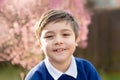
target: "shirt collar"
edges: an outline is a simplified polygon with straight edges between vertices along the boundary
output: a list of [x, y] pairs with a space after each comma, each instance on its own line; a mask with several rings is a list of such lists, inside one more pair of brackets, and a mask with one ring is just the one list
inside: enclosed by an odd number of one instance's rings
[[64, 73], [58, 70], [53, 66], [52, 65], [49, 61], [47, 57], [45, 60], [45, 64], [47, 69], [50, 74], [54, 79], [55, 80], [57, 80], [62, 74], [66, 74], [75, 78], [77, 78], [77, 68], [75, 59], [72, 55], [72, 58], [70, 66], [66, 72]]

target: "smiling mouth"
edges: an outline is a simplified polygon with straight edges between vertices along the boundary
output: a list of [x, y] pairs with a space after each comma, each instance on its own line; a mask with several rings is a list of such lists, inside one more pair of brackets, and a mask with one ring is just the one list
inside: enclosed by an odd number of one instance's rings
[[58, 49], [54, 49], [53, 51], [55, 52], [59, 52], [57, 53], [65, 51], [67, 49], [60, 48]]

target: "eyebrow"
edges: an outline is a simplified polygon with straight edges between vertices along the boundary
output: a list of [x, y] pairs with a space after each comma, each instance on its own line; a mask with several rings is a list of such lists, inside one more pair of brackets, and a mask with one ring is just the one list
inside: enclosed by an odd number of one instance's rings
[[53, 31], [46, 31], [46, 33], [44, 34], [55, 33]]
[[71, 33], [71, 30], [69, 29], [64, 29], [61, 31], [70, 31]]
[[[62, 29], [61, 32], [66, 32], [67, 31], [71, 32], [71, 30], [67, 29]], [[46, 31], [46, 34], [49, 34], [50, 32], [50, 34], [55, 32], [53, 31]]]

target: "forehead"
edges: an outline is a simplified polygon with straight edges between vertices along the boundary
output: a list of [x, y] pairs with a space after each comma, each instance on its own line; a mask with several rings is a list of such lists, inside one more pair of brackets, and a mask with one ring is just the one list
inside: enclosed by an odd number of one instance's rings
[[56, 29], [54, 30], [63, 29], [69, 29], [73, 30], [73, 28], [69, 22], [67, 21], [62, 21], [58, 22], [52, 22], [47, 24], [43, 29], [44, 30], [51, 30]]

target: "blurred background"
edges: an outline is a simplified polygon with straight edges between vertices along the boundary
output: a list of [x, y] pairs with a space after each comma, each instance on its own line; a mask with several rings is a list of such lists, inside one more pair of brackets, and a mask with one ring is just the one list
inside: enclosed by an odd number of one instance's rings
[[35, 37], [34, 30], [34, 26], [36, 22], [37, 21], [38, 21], [42, 13], [51, 9], [55, 9], [68, 11], [70, 13], [74, 16], [77, 21], [79, 25], [80, 38], [81, 40], [79, 43], [79, 48], [78, 46], [74, 55], [75, 56], [84, 58], [90, 60], [95, 66], [100, 74], [102, 78], [102, 80], [120, 80], [120, 27], [120, 0], [0, 0], [0, 80], [24, 80], [24, 78], [28, 71], [42, 60], [44, 59], [44, 56]]

